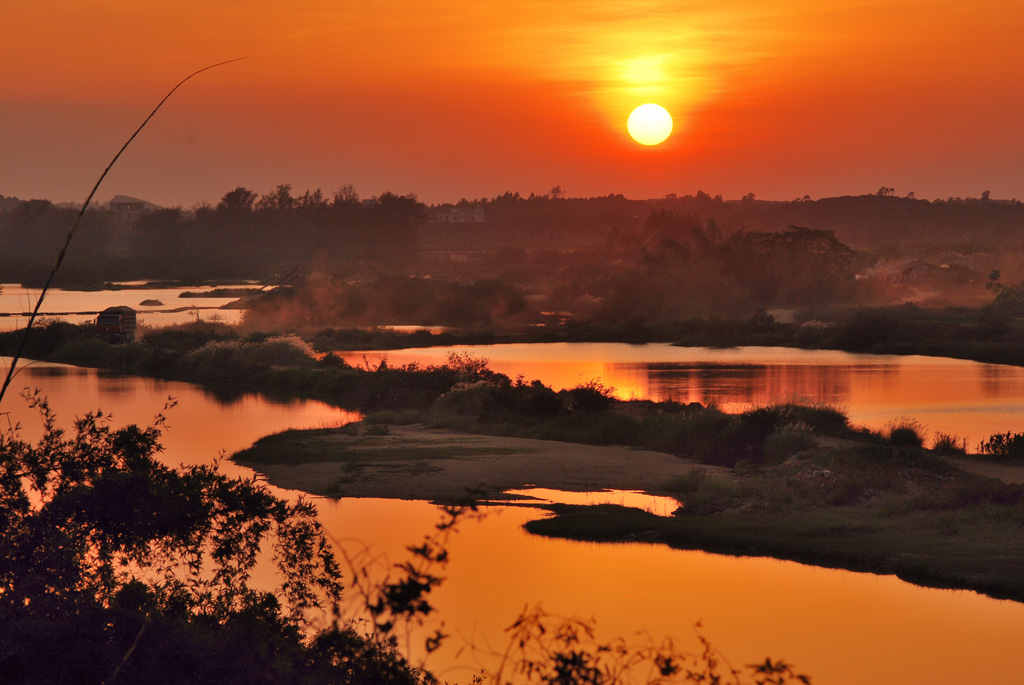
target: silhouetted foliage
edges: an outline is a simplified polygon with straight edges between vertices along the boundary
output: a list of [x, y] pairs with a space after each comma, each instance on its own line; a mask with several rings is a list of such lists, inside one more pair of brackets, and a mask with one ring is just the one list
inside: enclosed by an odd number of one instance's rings
[[978, 449], [979, 453], [990, 455], [998, 459], [1013, 460], [1019, 460], [1024, 459], [1024, 433], [1008, 432], [1004, 434], [994, 434], [979, 443]]
[[[411, 560], [396, 565], [381, 582], [372, 582], [361, 557], [346, 556], [352, 571], [352, 587], [370, 619], [367, 629], [341, 605], [341, 570], [309, 501], [283, 502], [253, 480], [226, 478], [213, 466], [166, 467], [156, 460], [163, 415], [151, 427], [110, 429], [101, 413], [83, 415], [66, 438], [44, 400], [36, 394], [28, 399], [40, 412], [44, 433], [36, 445], [24, 442], [14, 427], [0, 435], [0, 676], [2, 682], [321, 683], [424, 685], [438, 682], [427, 670], [409, 664], [398, 648], [398, 635], [420, 626], [434, 610], [430, 597], [448, 560], [447, 539], [461, 519], [477, 510], [472, 501], [442, 507], [443, 518], [419, 545], [410, 546]], [[525, 612], [509, 630], [510, 646], [498, 667], [473, 682], [614, 683], [627, 674], [640, 675], [644, 682], [709, 682], [744, 682], [738, 669], [721, 671], [721, 658], [702, 637], [703, 654], [682, 653], [668, 644], [631, 646], [623, 640], [605, 644], [593, 640], [593, 625], [572, 620], [547, 628], [552, 618], [538, 610]], [[746, 667], [754, 682], [809, 681], [783, 662], [767, 661]], [[471, 383], [492, 375], [483, 359], [453, 358], [450, 366]], [[274, 562], [277, 587], [257, 590], [251, 581], [256, 564]], [[424, 638], [426, 653], [436, 650], [448, 636], [439, 628]], [[323, 611], [327, 627], [315, 631], [308, 619]]]
[[[166, 467], [156, 460], [163, 416], [150, 428], [109, 429], [101, 412], [76, 419], [73, 433], [66, 438], [42, 397], [29, 398], [40, 413], [44, 430], [38, 444], [27, 444], [13, 429], [0, 436], [0, 618], [0, 669], [6, 682], [212, 682], [337, 682], [345, 666], [362, 674], [349, 682], [417, 682], [420, 676], [382, 643], [373, 642], [338, 623], [312, 644], [306, 618], [317, 608], [337, 617], [342, 588], [340, 570], [309, 501], [284, 502], [251, 480], [232, 480], [220, 474], [214, 466]], [[277, 587], [257, 590], [250, 581], [255, 565], [264, 554], [276, 568]]]
[[743, 670], [759, 685], [782, 685], [799, 682], [808, 685], [811, 681], [809, 676], [796, 673], [792, 664], [766, 659], [763, 663], [747, 665], [742, 671], [731, 666], [703, 635], [697, 634], [702, 650], [698, 654], [681, 651], [668, 641], [662, 643], [632, 644], [624, 638], [603, 641], [597, 638], [595, 622], [551, 615], [538, 606], [526, 610], [508, 630], [509, 644], [502, 663], [493, 679], [496, 685], [510, 685], [514, 683], [535, 683], [549, 685], [610, 685], [633, 682], [654, 683], [699, 683], [725, 685], [739, 685], [744, 681]]

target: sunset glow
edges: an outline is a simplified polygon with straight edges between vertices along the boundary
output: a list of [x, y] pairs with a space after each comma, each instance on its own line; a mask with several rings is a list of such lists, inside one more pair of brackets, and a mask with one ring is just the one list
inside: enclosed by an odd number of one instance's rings
[[1018, 681], [1024, 608], [1024, 0], [475, 0], [33, 0], [0, 8], [0, 672], [13, 682], [307, 682], [530, 685], [536, 681], [606, 682], [1002, 683]]
[[[428, 202], [543, 191], [558, 183], [570, 197], [623, 192], [637, 198], [702, 189], [734, 198], [753, 191], [765, 199], [872, 192], [882, 184], [923, 197], [977, 194], [988, 188], [994, 197], [1015, 197], [1024, 181], [1024, 145], [1017, 120], [1024, 94], [1011, 86], [1024, 76], [1024, 8], [1009, 0], [973, 4], [903, 0], [895, 3], [738, 0], [671, 5], [650, 1], [591, 3], [430, 3], [407, 0], [390, 6], [306, 0], [296, 3], [146, 3], [49, 1], [11, 4], [2, 11], [0, 59], [7, 66], [0, 103], [0, 193], [78, 201], [128, 133], [174, 83], [201, 66], [241, 56], [247, 60], [205, 74], [177, 96], [111, 174], [100, 197], [122, 192], [166, 205], [213, 201], [238, 184], [265, 192], [279, 183], [330, 190], [350, 182], [365, 196], [389, 190], [415, 193]], [[687, 136], [672, 136], [655, 159], [621, 135], [621, 123], [638, 102], [659, 102], [687, 125]]]

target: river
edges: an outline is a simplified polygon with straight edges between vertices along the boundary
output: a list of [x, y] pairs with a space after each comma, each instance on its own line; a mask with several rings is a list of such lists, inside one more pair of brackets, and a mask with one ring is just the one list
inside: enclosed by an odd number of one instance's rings
[[[122, 290], [77, 291], [54, 288], [49, 290], [40, 310], [41, 318], [58, 318], [76, 324], [95, 320], [96, 313], [108, 307], [127, 305], [137, 310], [140, 326], [157, 327], [195, 322], [200, 320], [236, 324], [241, 321], [243, 310], [221, 308], [239, 299], [235, 297], [181, 297], [182, 293], [209, 293], [215, 288], [208, 286], [165, 288], [149, 288], [138, 282], [125, 282]], [[28, 315], [36, 305], [41, 290], [11, 283], [1, 283], [0, 288], [0, 331], [15, 330], [27, 326]]]
[[[972, 592], [923, 589], [890, 577], [826, 569], [769, 559], [728, 557], [635, 543], [599, 544], [547, 539], [526, 534], [520, 524], [540, 514], [530, 509], [494, 508], [480, 521], [465, 521], [449, 544], [451, 561], [433, 601], [453, 638], [426, 663], [443, 679], [468, 683], [477, 663], [494, 663], [485, 654], [505, 648], [504, 630], [525, 606], [540, 602], [549, 613], [597, 619], [601, 637], [675, 636], [679, 645], [696, 651], [694, 624], [737, 666], [770, 657], [787, 659], [820, 684], [1010, 682], [1019, 680], [1019, 636], [1024, 625], [1024, 604], [990, 599]], [[278, 403], [252, 394], [226, 400], [189, 384], [165, 382], [35, 362], [21, 370], [14, 387], [40, 387], [66, 426], [75, 414], [102, 408], [116, 425], [149, 422], [171, 396], [178, 405], [169, 410], [164, 459], [170, 463], [202, 463], [246, 446], [263, 434], [287, 428], [338, 425], [355, 416], [313, 401]], [[348, 550], [358, 550], [363, 543], [395, 562], [404, 559], [404, 545], [419, 542], [437, 519], [437, 509], [428, 503], [385, 500], [320, 500], [320, 517], [327, 530]], [[38, 423], [15, 393], [5, 400], [6, 419], [23, 424], [27, 436], [38, 432]], [[1007, 411], [1001, 431], [1018, 428], [1023, 414]], [[832, 370], [818, 380], [821, 388], [843, 387]], [[724, 370], [747, 362], [717, 351]], [[252, 473], [225, 461], [225, 470], [237, 476]], [[574, 384], [582, 372], [566, 371], [567, 382]], [[852, 415], [863, 410], [855, 401], [846, 400]], [[636, 365], [650, 349], [631, 346], [637, 353]], [[887, 397], [892, 382], [875, 384]], [[990, 383], [997, 387], [1006, 376], [995, 374]], [[1009, 373], [1011, 387], [1020, 382]]]
[[1024, 368], [937, 357], [858, 354], [837, 351], [768, 347], [740, 347], [732, 348], [678, 347], [667, 344], [630, 345], [622, 343], [558, 343], [550, 344], [507, 344], [359, 352], [340, 355], [353, 365], [376, 364], [384, 358], [392, 367], [415, 362], [423, 365], [443, 363], [451, 352], [464, 352], [489, 361], [490, 368], [515, 378], [537, 379], [557, 390], [598, 379], [622, 398], [714, 403], [726, 411], [741, 411], [775, 401], [798, 400], [828, 404], [845, 410], [852, 423], [878, 430], [897, 418], [908, 417], [921, 423], [928, 438], [936, 431], [962, 436], [972, 450], [993, 432], [1024, 431]]

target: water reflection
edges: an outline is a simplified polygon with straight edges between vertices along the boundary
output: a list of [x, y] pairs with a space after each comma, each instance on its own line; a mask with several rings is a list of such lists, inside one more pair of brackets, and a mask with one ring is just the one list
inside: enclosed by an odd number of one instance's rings
[[[344, 411], [316, 401], [277, 401], [248, 393], [232, 393], [226, 398], [191, 384], [156, 380], [29, 360], [18, 372], [5, 398], [0, 412], [7, 414], [12, 423], [21, 423], [25, 439], [35, 440], [42, 430], [38, 416], [18, 394], [39, 389], [46, 397], [61, 427], [71, 428], [75, 416], [102, 410], [114, 426], [130, 424], [149, 425], [172, 398], [178, 405], [166, 412], [167, 427], [162, 440], [167, 463], [208, 464], [219, 455], [244, 449], [261, 436], [294, 427], [316, 427], [341, 424], [358, 418], [359, 414]], [[224, 461], [222, 468], [231, 475], [250, 475], [251, 471]], [[0, 370], [9, 368], [10, 358], [0, 356]]]
[[[451, 564], [442, 572], [447, 579], [431, 600], [452, 639], [426, 663], [444, 680], [464, 682], [505, 648], [505, 629], [526, 606], [541, 602], [549, 613], [598, 619], [599, 638], [632, 637], [641, 632], [658, 638], [671, 634], [683, 648], [698, 649], [692, 625], [703, 620], [705, 635], [737, 664], [751, 663], [768, 655], [795, 663], [822, 684], [1009, 682], [1019, 679], [1018, 638], [1024, 623], [1024, 605], [986, 598], [969, 592], [936, 591], [911, 586], [895, 578], [817, 568], [770, 559], [734, 558], [633, 543], [599, 544], [560, 541], [527, 535], [521, 525], [539, 513], [526, 507], [489, 508], [485, 519], [461, 524], [449, 545]], [[344, 422], [354, 416], [317, 402], [275, 402], [246, 394], [225, 403], [195, 386], [107, 374], [37, 362], [23, 368], [16, 384], [43, 389], [65, 427], [74, 415], [101, 408], [113, 415], [114, 424], [148, 423], [171, 395], [179, 405], [169, 413], [165, 458], [168, 463], [209, 463], [222, 451], [235, 451], [271, 431]], [[439, 519], [436, 507], [424, 502], [365, 500], [318, 500], [321, 522], [339, 543], [352, 550], [368, 544], [392, 563], [406, 560], [406, 545], [418, 543]], [[25, 426], [26, 438], [38, 433], [38, 422], [14, 392], [0, 409]], [[222, 466], [230, 475], [252, 476], [252, 472], [225, 461]]]
[[[75, 324], [95, 321], [96, 313], [111, 306], [127, 305], [137, 310], [140, 325], [157, 327], [188, 323], [200, 320], [237, 324], [241, 321], [243, 309], [220, 309], [238, 298], [232, 297], [180, 298], [182, 292], [208, 292], [214, 289], [210, 286], [84, 291], [63, 290], [58, 288], [49, 289], [40, 313], [43, 318], [58, 318]], [[28, 313], [34, 309], [40, 290], [15, 284], [0, 284], [0, 331], [24, 328], [29, 320]], [[144, 301], [160, 301], [158, 305], [140, 305]]]
[[664, 344], [580, 344], [469, 346], [351, 353], [344, 358], [354, 364], [386, 357], [392, 366], [416, 361], [422, 364], [442, 364], [450, 352], [468, 351], [471, 355], [489, 358], [491, 368], [511, 376], [539, 380], [557, 390], [596, 379], [615, 389], [620, 398], [712, 403], [728, 411], [740, 411], [775, 401], [799, 400], [825, 403], [845, 409], [853, 423], [879, 429], [898, 417], [907, 415], [923, 423], [929, 435], [939, 431], [965, 437], [972, 448], [993, 433], [1024, 430], [1024, 368], [941, 358], [855, 354], [843, 352], [752, 347], [726, 348], [682, 348]]
[[[444, 680], [467, 682], [481, 666], [493, 666], [506, 646], [506, 629], [526, 606], [540, 602], [550, 614], [597, 619], [600, 639], [673, 636], [679, 646], [698, 652], [693, 626], [701, 620], [704, 634], [736, 664], [752, 663], [767, 656], [786, 659], [814, 677], [816, 684], [859, 685], [866, 683], [911, 683], [1014, 682], [1017, 676], [1019, 632], [1024, 626], [1024, 605], [988, 599], [969, 592], [938, 591], [911, 586], [893, 577], [838, 571], [765, 558], [739, 558], [632, 543], [606, 544], [560, 541], [527, 535], [520, 526], [537, 514], [524, 508], [489, 509], [483, 520], [462, 522], [448, 547], [452, 561], [442, 574], [447, 578], [431, 599], [452, 638], [426, 662]], [[319, 502], [322, 519], [331, 530], [349, 532], [342, 544], [357, 551], [370, 541], [383, 569], [406, 559], [405, 545], [418, 542], [439, 518], [434, 506], [421, 502], [364, 499]]]
[[573, 492], [541, 488], [527, 488], [520, 490], [508, 490], [505, 494], [526, 499], [526, 503], [533, 501], [539, 504], [561, 504], [590, 506], [605, 504], [614, 504], [619, 506], [635, 508], [662, 517], [671, 516], [681, 505], [675, 498], [651, 495], [640, 491], [611, 490], [592, 492]]

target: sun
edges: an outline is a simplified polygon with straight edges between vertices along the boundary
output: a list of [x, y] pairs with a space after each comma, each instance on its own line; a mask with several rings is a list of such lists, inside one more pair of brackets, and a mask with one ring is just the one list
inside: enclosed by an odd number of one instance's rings
[[643, 145], [651, 146], [660, 144], [668, 138], [672, 131], [673, 125], [672, 117], [664, 107], [651, 103], [641, 105], [633, 110], [627, 121], [627, 129], [632, 138]]

